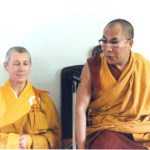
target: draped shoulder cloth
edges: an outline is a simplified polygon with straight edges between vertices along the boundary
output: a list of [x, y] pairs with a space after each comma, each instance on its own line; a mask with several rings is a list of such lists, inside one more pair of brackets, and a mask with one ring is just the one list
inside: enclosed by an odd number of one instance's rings
[[89, 108], [92, 110], [90, 115], [92, 120], [92, 125], [87, 128], [87, 134], [89, 135], [94, 132], [106, 129], [120, 132], [125, 133], [131, 133], [136, 141], [142, 141], [140, 142], [150, 141], [150, 62], [142, 57], [141, 55], [131, 52], [131, 54], [129, 62], [122, 72], [120, 77], [117, 82], [113, 77], [109, 69], [105, 58], [103, 54], [100, 55], [101, 59], [100, 80], [100, 89], [98, 93], [97, 99], [91, 102]]
[[32, 87], [32, 86], [28, 81], [26, 86], [18, 98], [16, 97], [12, 88], [9, 82], [8, 80], [4, 86], [0, 88], [0, 108], [1, 106], [0, 113], [0, 148], [7, 148], [11, 149], [13, 148], [17, 149], [19, 144], [19, 139], [20, 135], [25, 134], [29, 135], [29, 139], [27, 148], [58, 148], [59, 146], [61, 136], [60, 123], [59, 121], [57, 112], [54, 104], [46, 91], [39, 90]]

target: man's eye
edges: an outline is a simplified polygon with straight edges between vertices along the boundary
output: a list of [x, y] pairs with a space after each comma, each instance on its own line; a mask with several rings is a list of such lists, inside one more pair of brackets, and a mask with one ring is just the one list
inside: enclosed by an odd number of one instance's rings
[[107, 40], [103, 40], [101, 41], [105, 44], [107, 44]]
[[118, 44], [118, 41], [110, 41], [111, 44]]

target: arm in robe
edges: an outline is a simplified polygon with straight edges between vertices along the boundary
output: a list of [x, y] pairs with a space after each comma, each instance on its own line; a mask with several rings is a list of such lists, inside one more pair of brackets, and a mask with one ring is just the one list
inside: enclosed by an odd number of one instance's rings
[[[21, 118], [16, 122], [7, 126], [5, 126], [2, 128], [0, 128], [0, 148], [13, 148], [17, 149], [19, 146], [19, 139], [21, 132], [22, 134], [21, 130], [24, 132], [22, 133], [27, 135], [27, 148], [59, 148], [60, 144], [61, 135], [61, 131], [59, 118], [54, 104], [48, 94], [44, 92], [42, 92], [41, 97], [42, 101], [41, 102], [41, 109], [38, 110], [34, 113], [32, 110], [28, 112], [25, 116]], [[5, 113], [5, 110], [1, 108], [0, 111], [0, 116], [1, 118], [4, 111]], [[2, 95], [0, 91], [0, 93], [0, 106], [3, 102], [1, 97]], [[31, 129], [36, 128], [37, 128], [35, 132]], [[24, 119], [24, 117], [26, 118], [28, 119]]]
[[81, 75], [81, 81], [78, 87], [77, 92], [77, 97], [76, 114], [76, 133], [77, 145], [79, 149], [81, 149], [85, 148], [86, 136], [86, 113], [91, 97], [91, 77], [88, 64], [86, 64], [83, 69]]
[[19, 145], [19, 139], [20, 135], [19, 134], [11, 133], [8, 134], [0, 133], [0, 149], [7, 149], [5, 148], [10, 149], [17, 149]]
[[[20, 135], [21, 134], [17, 133], [16, 129], [17, 130], [16, 126], [13, 124], [9, 124], [11, 125], [2, 126], [0, 129], [0, 149], [18, 149], [19, 147], [19, 141]], [[0, 113], [0, 117], [3, 123], [4, 120], [1, 118], [3, 118], [3, 114], [4, 116], [5, 118], [6, 116], [4, 114], [6, 112], [6, 108], [4, 98], [2, 92], [2, 88], [0, 88], [0, 107], [1, 105]], [[32, 142], [31, 137], [30, 139], [30, 135], [27, 135], [27, 140], [28, 144], [29, 148]], [[28, 141], [29, 138], [30, 141]], [[15, 127], [15, 131], [14, 129]]]
[[[46, 119], [48, 126], [48, 130], [46, 132], [34, 135], [32, 135], [32, 148], [36, 149], [41, 148], [59, 148], [60, 146], [61, 134], [61, 130], [59, 117], [55, 106], [53, 102], [50, 97], [49, 97], [47, 93], [43, 93], [42, 95], [41, 93], [41, 97], [45, 104], [43, 108], [41, 109], [44, 109], [44, 113], [46, 117]], [[42, 125], [40, 126], [44, 126], [41, 124], [44, 122], [39, 122], [37, 123]]]

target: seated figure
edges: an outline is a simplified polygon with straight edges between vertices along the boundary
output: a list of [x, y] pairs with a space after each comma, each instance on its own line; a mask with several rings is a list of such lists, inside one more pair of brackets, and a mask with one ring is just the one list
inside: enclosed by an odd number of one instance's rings
[[[103, 52], [96, 56], [88, 59], [87, 62], [83, 68], [81, 75], [81, 81], [78, 87], [77, 94], [76, 117], [76, 133], [77, 145], [79, 149], [89, 148], [96, 149], [141, 149], [150, 148], [150, 62], [141, 55], [132, 51], [134, 32], [133, 26], [127, 20], [121, 19], [115, 19], [108, 23], [104, 29], [102, 38], [99, 41]], [[89, 111], [88, 116], [86, 114], [88, 109]], [[88, 127], [86, 123], [88, 117], [88, 125]]]
[[40, 90], [32, 86], [32, 85], [28, 80], [28, 76], [30, 72], [31, 66], [31, 57], [29, 53], [25, 48], [21, 47], [13, 47], [9, 49], [6, 55], [4, 66], [7, 72], [8, 72], [9, 78], [4, 85], [5, 86], [0, 87], [0, 148], [5, 149], [42, 149], [59, 148], [60, 144], [61, 136], [61, 131], [59, 117], [52, 99], [48, 95], [48, 91]]

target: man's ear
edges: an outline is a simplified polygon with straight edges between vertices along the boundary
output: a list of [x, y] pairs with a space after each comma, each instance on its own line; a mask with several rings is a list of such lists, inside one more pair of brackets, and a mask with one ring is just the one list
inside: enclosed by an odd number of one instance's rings
[[130, 47], [132, 47], [134, 42], [134, 40], [132, 39], [129, 40]]

